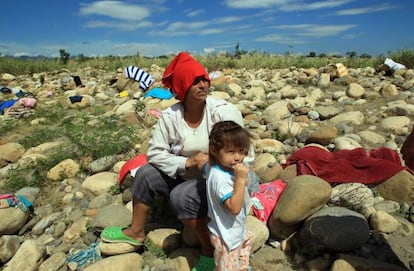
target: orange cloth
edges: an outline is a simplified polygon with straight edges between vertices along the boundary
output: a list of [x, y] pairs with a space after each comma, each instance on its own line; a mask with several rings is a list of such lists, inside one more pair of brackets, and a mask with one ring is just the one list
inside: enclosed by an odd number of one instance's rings
[[176, 94], [180, 101], [184, 101], [187, 92], [197, 77], [204, 76], [204, 78], [210, 82], [210, 79], [208, 74], [204, 67], [191, 56], [186, 52], [181, 52], [172, 60], [164, 72], [162, 80], [162, 84]]

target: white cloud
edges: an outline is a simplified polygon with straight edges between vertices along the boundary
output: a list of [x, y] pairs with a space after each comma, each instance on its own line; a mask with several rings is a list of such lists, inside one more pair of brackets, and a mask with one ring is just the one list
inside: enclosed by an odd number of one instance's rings
[[208, 28], [210, 29], [205, 29], [200, 31], [199, 34], [202, 35], [206, 35], [219, 34], [224, 32], [224, 30], [219, 28]]
[[342, 36], [342, 38], [348, 40], [352, 40], [363, 36], [363, 33], [361, 32], [357, 33], [352, 33], [345, 35]]
[[326, 1], [321, 1], [310, 3], [306, 3], [299, 1], [295, 1], [286, 5], [281, 6], [280, 9], [283, 11], [303, 11], [316, 10], [332, 8], [338, 7], [349, 3], [354, 1], [356, 0], [328, 0]]
[[11, 56], [15, 57], [26, 56], [35, 56], [34, 54], [26, 52], [16, 52]]
[[396, 7], [386, 4], [382, 4], [384, 5], [377, 6], [365, 7], [349, 9], [344, 9], [336, 12], [335, 14], [338, 15], [358, 15], [371, 13], [378, 12], [395, 8]]
[[213, 53], [215, 50], [215, 48], [203, 48], [203, 52], [207, 54]]
[[286, 44], [290, 45], [295, 44], [303, 44], [306, 42], [304, 41], [293, 37], [276, 34], [269, 34], [258, 38], [254, 39], [254, 41], [259, 42], [268, 42]]
[[277, 6], [285, 5], [293, 1], [289, 0], [263, 0], [259, 1], [243, 0], [226, 0], [225, 3], [228, 7], [233, 8], [247, 9], [254, 8], [265, 8]]
[[274, 27], [275, 29], [290, 30], [294, 30], [298, 31], [298, 32], [294, 34], [298, 36], [319, 37], [323, 37], [334, 36], [351, 29], [356, 27], [357, 25], [350, 24], [344, 25], [325, 25], [303, 24], [299, 24], [297, 25], [282, 25]]
[[178, 49], [180, 48], [175, 48], [174, 45], [169, 44], [157, 43], [117, 43], [112, 45], [112, 48], [114, 52], [122, 52], [123, 55], [130, 55], [135, 54], [139, 52], [141, 55], [150, 56], [156, 56], [170, 53], [174, 53], [180, 50]]
[[128, 23], [129, 22], [101, 21], [90, 21], [85, 24], [86, 29], [87, 28], [109, 28], [122, 30], [127, 31], [134, 31], [138, 29], [146, 28], [152, 26], [152, 23], [151, 23], [147, 21]]
[[212, 20], [212, 23], [218, 24], [221, 23], [231, 23], [238, 22], [244, 20], [244, 18], [242, 17], [230, 16], [226, 16], [228, 17], [214, 18], [216, 19]]
[[[174, 36], [197, 35], [207, 35], [218, 34], [223, 33], [229, 31], [233, 32], [242, 27], [240, 24], [236, 27], [231, 26], [231, 28], [224, 25], [229, 24], [236, 22], [243, 21], [244, 19], [241, 15], [240, 17], [232, 16], [228, 16], [226, 17], [221, 17], [203, 21], [196, 21], [190, 22], [178, 21], [168, 24], [166, 28], [162, 30], [153, 31], [149, 31], [149, 34], [153, 35], [162, 36]], [[212, 27], [215, 25], [220, 25], [217, 27]]]
[[225, 3], [228, 7], [237, 9], [241, 9], [276, 8], [281, 10], [290, 12], [294, 11], [315, 10], [328, 8], [332, 8], [344, 5], [351, 2], [356, 0], [323, 0], [311, 3], [301, 0], [263, 0], [259, 1], [243, 0], [226, 0]]
[[137, 5], [130, 4], [125, 2], [117, 1], [98, 1], [90, 4], [84, 4], [80, 9], [80, 14], [85, 15], [100, 15], [109, 17], [121, 20], [132, 21], [139, 21], [151, 15], [151, 10], [145, 7]]
[[196, 9], [198, 10], [189, 10], [185, 12], [187, 17], [195, 17], [203, 13], [204, 13], [204, 11], [200, 9]]
[[[337, 47], [341, 45], [341, 40], [350, 39], [354, 37], [348, 35], [347, 31], [357, 26], [355, 25], [327, 25], [305, 24], [299, 24], [295, 25], [281, 25], [273, 28], [275, 33], [269, 33], [259, 36], [252, 41], [263, 44], [265, 43], [270, 44], [274, 50], [283, 50], [283, 45], [304, 52], [311, 50], [316, 50], [315, 48], [319, 47], [321, 51], [327, 50], [331, 46]], [[337, 40], [337, 41], [333, 43], [328, 39], [324, 39], [330, 37]], [[269, 50], [269, 46], [265, 46], [265, 51]], [[299, 52], [295, 52], [297, 55]]]

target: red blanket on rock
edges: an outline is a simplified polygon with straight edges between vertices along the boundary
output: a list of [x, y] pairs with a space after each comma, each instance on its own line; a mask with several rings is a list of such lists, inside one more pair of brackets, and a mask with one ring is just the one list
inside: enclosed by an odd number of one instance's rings
[[284, 168], [290, 165], [297, 164], [297, 175], [312, 175], [317, 176], [330, 183], [339, 183], [356, 182], [366, 184], [371, 184], [381, 182], [386, 180], [402, 170], [408, 169], [402, 165], [400, 157], [396, 151], [388, 148], [380, 148], [371, 150], [367, 150], [362, 148], [358, 148], [351, 150], [341, 150], [332, 152], [316, 146], [305, 146], [305, 147], [293, 153], [282, 167]]

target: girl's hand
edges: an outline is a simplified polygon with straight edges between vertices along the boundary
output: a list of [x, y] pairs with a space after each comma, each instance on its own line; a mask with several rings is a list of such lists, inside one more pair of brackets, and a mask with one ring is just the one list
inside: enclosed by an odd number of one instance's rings
[[248, 166], [242, 163], [237, 163], [234, 168], [235, 178], [236, 182], [242, 182], [244, 186], [245, 185], [246, 185], [248, 180], [248, 176], [249, 170], [250, 170]]
[[240, 213], [241, 209], [243, 208], [245, 195], [246, 186], [248, 181], [248, 177], [249, 167], [243, 163], [239, 163], [234, 166], [234, 168], [235, 180], [233, 194], [230, 198], [225, 201], [224, 203], [227, 209], [232, 215], [236, 215]]

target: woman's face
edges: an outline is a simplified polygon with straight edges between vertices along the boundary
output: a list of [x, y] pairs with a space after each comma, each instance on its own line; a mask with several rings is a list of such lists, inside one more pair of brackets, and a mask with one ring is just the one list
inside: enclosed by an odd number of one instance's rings
[[205, 101], [207, 97], [210, 85], [209, 81], [204, 78], [203, 76], [202, 76], [195, 79], [192, 85], [187, 92], [185, 100], [200, 101]]

